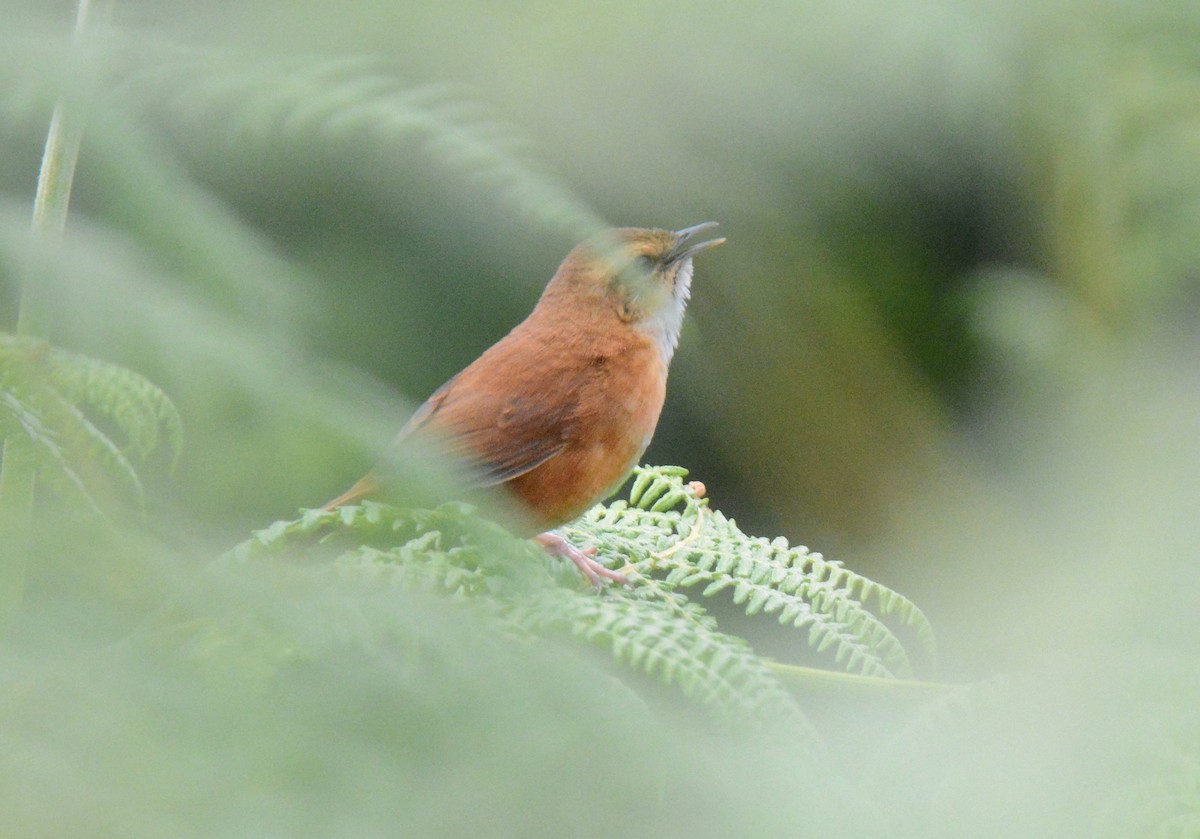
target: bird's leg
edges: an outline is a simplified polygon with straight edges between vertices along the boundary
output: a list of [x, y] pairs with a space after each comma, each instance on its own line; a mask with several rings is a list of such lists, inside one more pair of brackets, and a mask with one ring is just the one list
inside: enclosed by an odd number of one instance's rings
[[586, 552], [577, 548], [561, 535], [549, 531], [534, 537], [535, 541], [551, 554], [569, 559], [591, 583], [598, 591], [602, 589], [604, 578], [623, 585], [631, 585], [629, 578], [620, 572], [609, 569], [590, 555], [596, 552], [594, 548]]

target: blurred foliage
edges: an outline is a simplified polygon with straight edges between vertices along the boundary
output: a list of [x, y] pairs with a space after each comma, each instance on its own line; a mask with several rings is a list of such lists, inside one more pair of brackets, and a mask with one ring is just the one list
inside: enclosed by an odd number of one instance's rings
[[[934, 631], [921, 611], [903, 596], [803, 548], [744, 535], [682, 480], [687, 471], [678, 467], [637, 468], [627, 501], [597, 506], [565, 531], [573, 543], [611, 562], [626, 562], [620, 570], [639, 582], [607, 592], [580, 593], [577, 569], [496, 527], [489, 531], [471, 507], [451, 503], [432, 511], [398, 508], [369, 501], [333, 510], [308, 510], [297, 520], [276, 522], [233, 550], [228, 561], [244, 563], [269, 557], [315, 555], [348, 575], [360, 575], [397, 588], [439, 592], [485, 605], [498, 623], [492, 634], [567, 636], [609, 648], [619, 662], [681, 689], [686, 697], [733, 720], [789, 729], [793, 738], [803, 731], [801, 710], [784, 695], [766, 663], [741, 640], [723, 633], [697, 600], [689, 601], [683, 592], [704, 583], [699, 595], [709, 599], [727, 590], [748, 615], [765, 615], [804, 632], [816, 661], [848, 673], [881, 679], [914, 676], [912, 658], [887, 621], [917, 638], [927, 665], [934, 657]], [[555, 573], [538, 575], [533, 560], [540, 557]]]
[[[144, 491], [134, 461], [144, 461], [163, 443], [177, 458], [182, 446], [182, 422], [173, 404], [159, 388], [131, 370], [49, 346], [45, 342], [0, 333], [0, 435], [6, 442], [5, 455], [32, 462], [40, 480], [78, 499], [99, 513], [113, 495], [144, 504]], [[105, 419], [116, 429], [112, 437], [101, 425]]]
[[[47, 492], [39, 496], [25, 617], [0, 648], [1, 833], [95, 835], [448, 834], [1070, 836], [1188, 835], [1195, 832], [1200, 573], [1200, 403], [1196, 229], [1200, 229], [1200, 10], [1184, 0], [918, 1], [555, 4], [246, 2], [235, 5], [118, 0], [113, 30], [71, 46], [69, 1], [4, 0], [0, 12], [0, 316], [11, 332], [23, 272], [47, 277], [52, 347], [134, 371], [172, 399], [188, 433], [176, 472], [152, 459], [141, 471], [146, 517], [103, 526]], [[521, 319], [566, 250], [597, 224], [683, 225], [715, 218], [731, 241], [701, 264], [651, 461], [685, 463], [746, 532], [782, 533], [817, 546], [916, 602], [938, 628], [941, 677], [964, 687], [817, 679], [776, 667], [828, 747], [816, 753], [695, 718], [678, 696], [616, 679], [612, 668], [566, 644], [499, 637], [489, 616], [315, 566], [213, 566], [207, 561], [256, 528], [323, 499], [359, 475], [417, 402]], [[28, 251], [29, 209], [47, 123], [58, 100], [87, 122], [71, 216], [62, 246]], [[759, 654], [796, 661], [797, 634], [713, 598], [710, 615]]]

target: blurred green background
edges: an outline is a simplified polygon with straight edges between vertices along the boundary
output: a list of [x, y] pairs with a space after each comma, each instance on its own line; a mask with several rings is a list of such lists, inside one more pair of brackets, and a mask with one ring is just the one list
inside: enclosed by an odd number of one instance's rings
[[[1200, 490], [1200, 58], [1200, 9], [1194, 2], [880, 0], [723, 3], [247, 2], [206, 4], [118, 0], [108, 36], [71, 55], [72, 3], [5, 0], [0, 48], [0, 241], [8, 322], [49, 107], [65, 94], [89, 119], [66, 241], [58, 253], [52, 341], [141, 371], [177, 400], [187, 437], [179, 469], [149, 476], [158, 525], [202, 556], [339, 492], [364, 470], [417, 403], [525, 316], [565, 252], [598, 224], [678, 227], [715, 219], [730, 242], [702, 259], [650, 462], [686, 465], [747, 532], [788, 536], [911, 596], [939, 628], [943, 676], [955, 681], [1066, 662], [1150, 685], [1143, 668], [1172, 673], [1196, 653]], [[48, 548], [34, 588], [80, 573], [67, 550]], [[131, 571], [117, 560], [84, 578], [120, 590]], [[1196, 683], [1183, 667], [1185, 687], [1162, 700], [1184, 717]], [[1182, 761], [1194, 774], [1197, 729], [1186, 723]]]

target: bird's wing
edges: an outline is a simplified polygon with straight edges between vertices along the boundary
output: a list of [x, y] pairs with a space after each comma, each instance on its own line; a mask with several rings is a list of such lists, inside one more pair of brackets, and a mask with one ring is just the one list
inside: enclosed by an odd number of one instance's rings
[[508, 376], [477, 376], [470, 367], [438, 389], [416, 412], [399, 436], [398, 440], [435, 432], [452, 453], [475, 465], [479, 471], [476, 480], [481, 487], [502, 484], [530, 471], [557, 455], [565, 448], [574, 407], [571, 387], [559, 390], [554, 401], [544, 393], [534, 394], [523, 392]]

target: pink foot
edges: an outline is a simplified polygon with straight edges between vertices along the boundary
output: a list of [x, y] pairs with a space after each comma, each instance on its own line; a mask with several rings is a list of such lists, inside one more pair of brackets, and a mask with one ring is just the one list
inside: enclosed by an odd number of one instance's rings
[[535, 541], [551, 554], [570, 559], [599, 592], [602, 588], [604, 578], [628, 587], [632, 583], [626, 575], [608, 568], [591, 557], [595, 552], [594, 547], [585, 552], [577, 548], [562, 536], [554, 533], [547, 532], [534, 537]]

